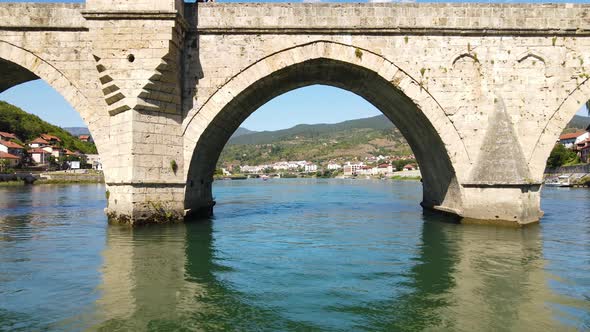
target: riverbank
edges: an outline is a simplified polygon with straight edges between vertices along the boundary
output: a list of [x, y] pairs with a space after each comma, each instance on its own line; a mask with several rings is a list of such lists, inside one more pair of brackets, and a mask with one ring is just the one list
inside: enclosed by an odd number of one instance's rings
[[563, 179], [564, 176], [567, 176], [569, 183], [576, 187], [590, 187], [590, 164], [584, 164], [586, 165], [565, 166], [557, 168], [548, 168], [545, 170], [544, 179], [546, 181], [551, 180], [555, 180], [559, 178]]
[[[102, 172], [86, 170], [79, 170], [77, 171], [65, 171], [49, 172], [37, 174], [31, 174], [31, 177], [37, 178], [32, 185], [66, 184], [93, 184], [104, 183], [104, 176]], [[0, 181], [0, 187], [22, 186], [27, 185], [31, 185], [20, 179], [15, 181], [15, 177], [5, 176], [4, 181]]]

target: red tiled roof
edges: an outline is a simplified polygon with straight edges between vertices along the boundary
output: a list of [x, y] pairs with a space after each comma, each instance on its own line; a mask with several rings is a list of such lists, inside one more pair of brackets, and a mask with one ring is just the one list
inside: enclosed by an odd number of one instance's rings
[[49, 144], [49, 142], [48, 142], [44, 139], [40, 137], [39, 137], [29, 143]]
[[0, 132], [0, 136], [2, 137], [11, 138], [9, 139], [14, 139], [17, 137], [14, 134], [6, 132]]
[[55, 136], [48, 134], [41, 134], [41, 138], [45, 139], [46, 140], [56, 140], [60, 142], [61, 142], [61, 139]]
[[580, 132], [565, 134], [561, 135], [559, 138], [559, 140], [564, 140], [577, 138], [579, 136], [585, 133], [585, 131], [580, 131]]
[[20, 159], [20, 157], [4, 152], [0, 151], [0, 159]]
[[29, 152], [31, 154], [50, 154], [50, 153], [40, 148], [33, 148], [35, 149], [30, 149]]
[[83, 140], [81, 139], [88, 139], [91, 137], [88, 135], [80, 135], [79, 138], [79, 139]]
[[6, 141], [0, 140], [0, 144], [1, 144], [9, 148], [19, 149], [23, 149], [24, 148], [20, 145], [16, 143], [10, 141]]
[[377, 167], [379, 168], [387, 168], [391, 165], [387, 164], [382, 164]]

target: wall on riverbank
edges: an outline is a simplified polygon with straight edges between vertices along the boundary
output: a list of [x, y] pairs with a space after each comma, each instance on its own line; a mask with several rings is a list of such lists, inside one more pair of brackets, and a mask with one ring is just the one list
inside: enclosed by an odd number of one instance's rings
[[43, 179], [47, 179], [52, 181], [69, 182], [87, 182], [104, 183], [104, 177], [102, 173], [91, 173], [87, 174], [73, 173], [44, 173], [40, 175]]
[[584, 165], [566, 166], [555, 168], [546, 168], [545, 173], [546, 174], [555, 174], [576, 173], [583, 173], [590, 174], [590, 164], [586, 164]]

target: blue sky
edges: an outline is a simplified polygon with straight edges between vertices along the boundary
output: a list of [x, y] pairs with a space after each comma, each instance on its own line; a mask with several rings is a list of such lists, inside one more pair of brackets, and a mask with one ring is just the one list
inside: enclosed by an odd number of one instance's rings
[[[360, 97], [347, 91], [336, 88], [324, 86], [310, 86], [289, 92], [274, 99], [264, 105], [241, 125], [252, 130], [274, 130], [288, 128], [301, 123], [334, 123], [352, 119], [367, 117], [381, 114], [377, 109]], [[38, 115], [46, 121], [63, 127], [86, 126], [76, 111], [54, 90], [41, 80], [37, 80], [14, 87], [0, 94], [0, 99], [16, 105], [28, 112]], [[34, 2], [84, 2], [73, 0], [55, 1], [39, 0]], [[465, 2], [518, 2], [516, 1], [461, 1]], [[20, 0], [6, 1], [0, 0], [0, 2], [33, 2]], [[517, 1], [520, 2], [547, 2], [543, 0]], [[233, 0], [215, 0], [219, 2], [238, 2]], [[586, 2], [588, 1], [553, 1], [551, 2]], [[585, 108], [578, 113], [585, 114]], [[428, 1], [432, 2], [443, 2], [441, 1]]]

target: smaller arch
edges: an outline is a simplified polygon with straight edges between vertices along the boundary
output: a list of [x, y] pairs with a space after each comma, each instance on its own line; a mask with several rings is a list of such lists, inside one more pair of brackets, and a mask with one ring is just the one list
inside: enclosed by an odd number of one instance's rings
[[464, 53], [455, 57], [453, 61], [452, 62], [452, 66], [455, 66], [456, 63], [461, 60], [466, 59], [471, 59], [473, 62], [474, 63], [480, 64], [479, 60], [476, 55], [475, 55], [468, 53]]
[[545, 59], [541, 56], [537, 54], [530, 52], [525, 52], [519, 56], [517, 61], [518, 63], [522, 63], [529, 59], [532, 61], [539, 61], [546, 65], [546, 63]]

